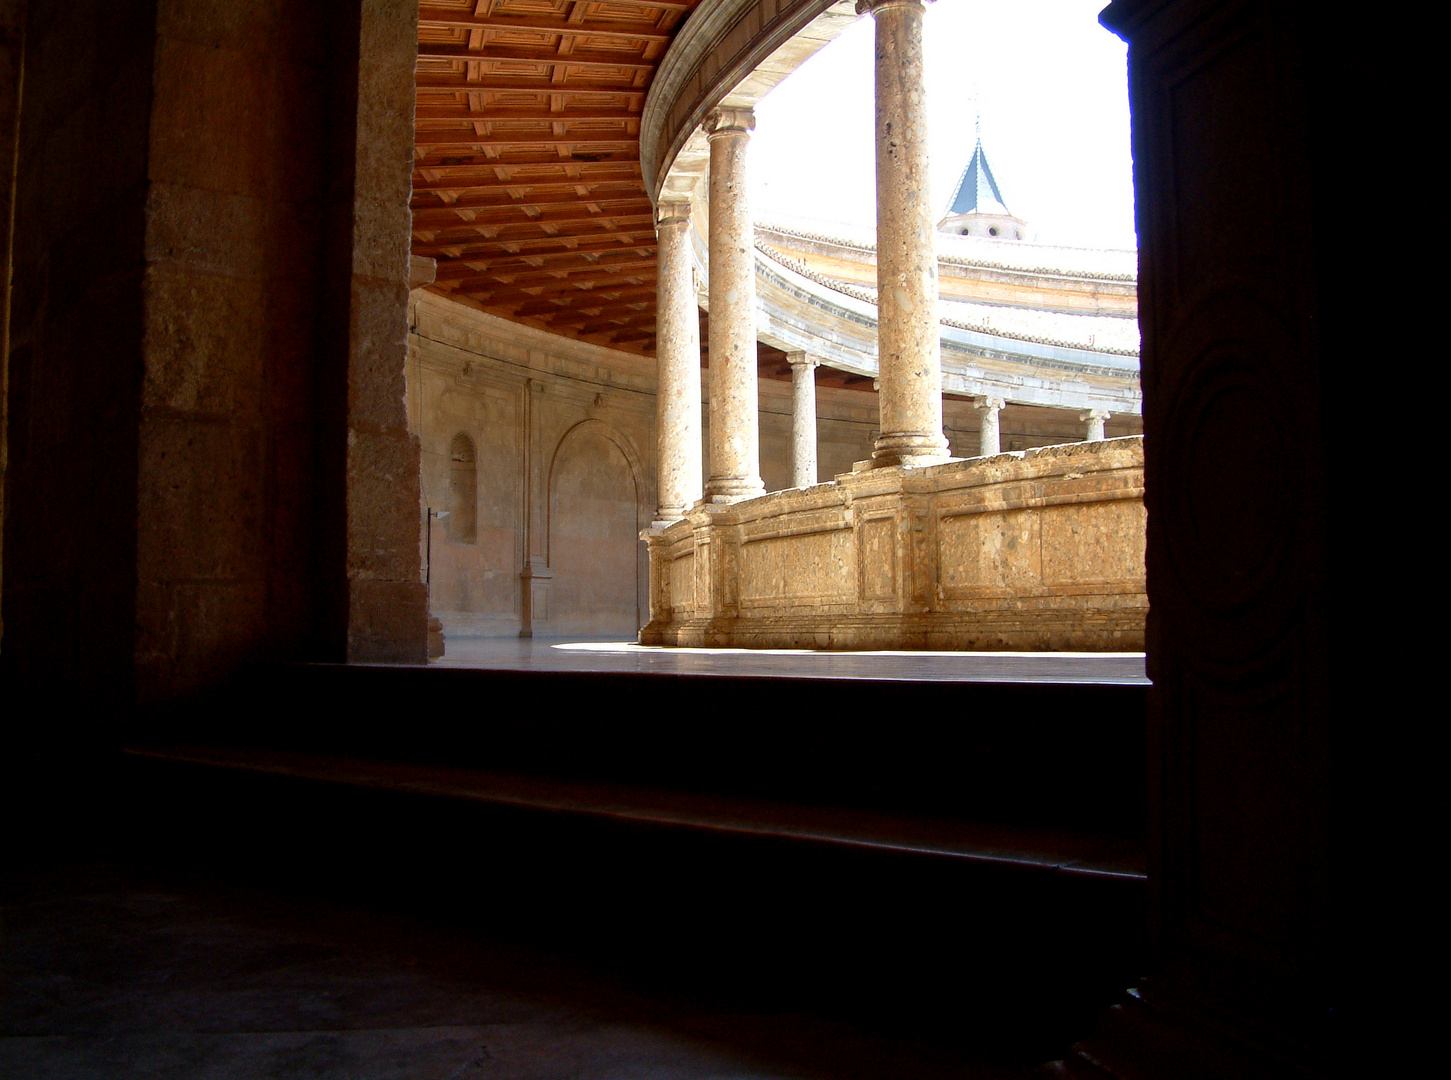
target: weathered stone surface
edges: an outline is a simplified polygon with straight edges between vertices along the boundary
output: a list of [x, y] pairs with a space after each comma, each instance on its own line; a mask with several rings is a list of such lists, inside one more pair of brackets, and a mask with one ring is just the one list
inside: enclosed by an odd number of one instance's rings
[[352, 352], [349, 375], [349, 425], [364, 430], [399, 432], [406, 430], [404, 369], [407, 350], [407, 315], [408, 289], [406, 283], [355, 278], [352, 291], [351, 318]]
[[260, 579], [265, 565], [262, 441], [260, 429], [203, 418], [146, 418], [140, 427], [137, 571], [143, 580]]
[[175, 411], [258, 417], [264, 390], [264, 333], [266, 303], [261, 284], [249, 279], [193, 271], [162, 264], [149, 268], [146, 278], [146, 368], [143, 385], [144, 406]]
[[881, 427], [872, 459], [879, 466], [941, 462], [947, 458], [947, 442], [942, 432], [942, 377], [939, 332], [935, 214], [931, 202], [923, 56], [924, 0], [861, 0], [857, 10], [871, 9], [875, 24], [875, 71], [878, 327]]
[[[432, 524], [430, 604], [451, 639], [493, 636], [613, 633], [631, 637], [646, 617], [648, 572], [638, 534], [651, 520], [656, 506], [652, 449], [656, 446], [655, 364], [647, 359], [556, 337], [468, 309], [426, 291], [413, 298], [408, 383], [410, 425], [421, 434], [424, 505], [454, 514], [460, 511], [451, 482], [451, 445], [462, 436], [473, 446], [475, 455], [474, 540], [449, 527], [452, 517]], [[699, 486], [700, 433], [696, 430], [696, 482]], [[697, 355], [696, 410], [700, 409]]]
[[690, 203], [684, 202], [662, 204], [657, 229], [659, 260], [657, 315], [657, 473], [658, 503], [655, 524], [658, 528], [681, 518], [689, 507], [703, 496], [701, 386], [699, 324], [690, 236]]
[[1136, 650], [1142, 648], [1146, 615], [1142, 438], [1130, 438], [1057, 447], [917, 469], [872, 469], [805, 490], [786, 491], [725, 507], [700, 505], [684, 520], [650, 536], [652, 613], [639, 639], [646, 644], [855, 649], [904, 648], [1063, 650]]
[[354, 431], [348, 437], [347, 471], [348, 493], [348, 573], [351, 578], [415, 582], [421, 578], [422, 554], [418, 524], [419, 486], [419, 451], [417, 437], [410, 434], [378, 434]]
[[351, 663], [396, 663], [421, 664], [427, 661], [428, 635], [427, 589], [422, 582], [386, 581], [355, 578], [349, 582], [349, 599], [347, 657]]
[[271, 190], [276, 133], [273, 123], [279, 90], [272, 82], [269, 59], [254, 51], [233, 48], [223, 49], [163, 36], [157, 40], [149, 170], [152, 179], [225, 193], [262, 196]]
[[816, 396], [814, 372], [820, 361], [804, 353], [788, 354], [792, 375], [792, 421], [790, 455], [792, 487], [807, 487], [818, 483]]
[[709, 346], [711, 361], [709, 372], [710, 415], [708, 476], [704, 490], [706, 499], [726, 503], [763, 494], [765, 489], [760, 476], [755, 311], [755, 255], [748, 199], [746, 163], [749, 134], [755, 123], [751, 110], [719, 110], [708, 123], [710, 143], [709, 208]]

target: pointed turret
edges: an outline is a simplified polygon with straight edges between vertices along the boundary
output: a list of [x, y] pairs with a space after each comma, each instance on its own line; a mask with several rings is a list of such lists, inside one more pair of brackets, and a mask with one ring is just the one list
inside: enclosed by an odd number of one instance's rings
[[1007, 206], [986, 158], [982, 143], [980, 125], [974, 151], [956, 186], [946, 215], [938, 224], [938, 231], [951, 235], [965, 235], [1014, 240], [1024, 240], [1033, 238], [1026, 222], [1012, 215]]
[[952, 215], [963, 215], [975, 213], [987, 213], [1002, 215], [1009, 213], [987, 160], [979, 136], [972, 156], [960, 178], [953, 195], [948, 213]]

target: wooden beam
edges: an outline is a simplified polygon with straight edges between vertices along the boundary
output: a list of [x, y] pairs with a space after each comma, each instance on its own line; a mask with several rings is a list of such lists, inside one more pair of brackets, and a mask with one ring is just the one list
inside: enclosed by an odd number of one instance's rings
[[[639, 247], [655, 245], [654, 228], [633, 232], [589, 233], [582, 236], [562, 235], [553, 236], [547, 235], [522, 238], [484, 238], [476, 236], [470, 239], [451, 241], [434, 240], [424, 243], [415, 243], [411, 249], [414, 254], [431, 257], [441, 256], [463, 260], [474, 259], [488, 254], [495, 249], [504, 249], [509, 257], [535, 257], [557, 253], [573, 253], [601, 251], [632, 250]], [[462, 248], [469, 249], [458, 254], [446, 249]], [[508, 247], [519, 247], [519, 252], [507, 252]]]
[[454, 122], [473, 123], [512, 120], [565, 121], [639, 121], [641, 114], [638, 110], [601, 108], [569, 109], [561, 111], [551, 111], [545, 108], [492, 107], [476, 110], [466, 105], [442, 106], [420, 106], [415, 111], [415, 122]]
[[[465, 276], [460, 273], [445, 275], [444, 269], [470, 262], [488, 262], [485, 270], [469, 268], [467, 274], [485, 273], [495, 278], [511, 271], [518, 272], [552, 269], [560, 265], [612, 266], [625, 262], [648, 258], [652, 266], [655, 258], [652, 251], [648, 256], [639, 254], [638, 249], [648, 246], [643, 244], [626, 246], [612, 244], [608, 245], [581, 245], [578, 249], [550, 252], [495, 256], [482, 253], [456, 256], [437, 256], [440, 260], [438, 271], [439, 278]], [[613, 259], [613, 255], [628, 256], [633, 258]]]
[[[507, 226], [454, 223], [454, 227], [439, 229], [414, 228], [414, 254], [421, 254], [420, 246], [454, 246], [487, 243], [502, 245], [554, 241], [617, 238], [623, 243], [633, 237], [654, 235], [653, 226], [645, 215], [615, 216], [602, 215], [584, 222], [577, 222], [552, 233], [542, 229], [535, 223], [512, 223]], [[600, 231], [586, 227], [595, 224], [608, 227], [609, 231]]]
[[[619, 281], [625, 278], [635, 278], [646, 272], [654, 273], [656, 262], [653, 258], [647, 260], [629, 261], [604, 264], [585, 262], [538, 268], [519, 266], [483, 271], [460, 265], [456, 269], [451, 265], [441, 265], [436, 280], [439, 284], [462, 283], [473, 291], [485, 292], [503, 285], [524, 289], [533, 285], [580, 279], [598, 283], [603, 280]], [[444, 273], [444, 269], [452, 269], [453, 273]]]
[[649, 87], [637, 87], [632, 84], [615, 86], [556, 84], [546, 77], [508, 77], [489, 73], [477, 80], [469, 80], [466, 75], [418, 72], [415, 76], [415, 84], [420, 89], [439, 89], [492, 92], [510, 92], [567, 93], [576, 98], [617, 97], [623, 95], [644, 98]]
[[[653, 307], [646, 313], [637, 305], [618, 303], [611, 305], [593, 305], [589, 311], [549, 305], [545, 307], [538, 304], [519, 305], [513, 309], [518, 317], [547, 318], [551, 325], [570, 326], [582, 323], [609, 322], [624, 327], [628, 319], [645, 314], [653, 326], [655, 318]], [[493, 299], [489, 303], [498, 303]]]
[[493, 275], [470, 271], [473, 276], [444, 276], [438, 279], [439, 284], [451, 283], [457, 288], [484, 292], [502, 285], [522, 289], [537, 285], [549, 285], [565, 281], [594, 283], [597, 288], [600, 282], [627, 282], [632, 285], [655, 280], [656, 260], [650, 259], [636, 263], [614, 264], [604, 267], [593, 265], [570, 267], [554, 267], [525, 274], [516, 272], [506, 275], [510, 280], [501, 283], [500, 277], [505, 275]]
[[592, 304], [592, 298], [604, 296], [615, 300], [632, 299], [654, 299], [657, 294], [656, 286], [652, 284], [611, 283], [590, 288], [582, 288], [572, 280], [545, 286], [532, 286], [528, 290], [497, 284], [488, 294], [492, 300], [503, 302], [522, 302], [559, 298], [569, 301], [571, 306], [579, 299]]
[[[496, 175], [485, 178], [452, 177], [435, 181], [413, 181], [413, 192], [446, 191], [473, 192], [523, 190], [543, 192], [575, 191], [575, 197], [569, 201], [577, 203], [596, 201], [593, 194], [579, 195], [575, 189], [582, 187], [590, 189], [609, 187], [640, 190], [642, 185], [637, 164], [634, 164], [634, 175], [581, 177], [574, 179], [564, 178], [545, 180], [525, 178], [498, 179]], [[561, 161], [561, 165], [569, 164], [582, 170], [587, 163]], [[619, 164], [603, 162], [595, 164], [622, 168]], [[526, 203], [528, 198], [515, 201]], [[622, 163], [626, 168], [633, 163]]]
[[518, 212], [509, 214], [502, 219], [495, 215], [465, 219], [456, 214], [445, 216], [437, 211], [414, 212], [414, 231], [432, 230], [448, 233], [485, 229], [494, 230], [495, 237], [512, 236], [537, 236], [541, 228], [552, 227], [573, 231], [582, 225], [597, 224], [619, 227], [624, 221], [639, 225], [648, 224], [653, 228], [653, 212], [647, 207], [618, 210], [606, 210], [592, 213], [584, 210], [574, 213], [531, 217]]
[[[474, 218], [464, 218], [452, 208], [426, 208], [413, 211], [414, 229], [433, 228], [445, 229], [477, 227], [510, 228], [532, 225], [569, 225], [586, 222], [631, 219], [638, 217], [653, 220], [653, 210], [646, 200], [611, 200], [611, 208], [593, 212], [582, 209], [567, 213], [543, 214], [532, 217], [523, 213], [522, 209], [527, 203], [482, 207], [462, 207], [463, 212], [476, 214]], [[576, 197], [569, 202], [576, 203], [584, 201]]]
[[[635, 149], [613, 151], [601, 154], [579, 151], [577, 155], [561, 156], [557, 150], [518, 154], [510, 152], [508, 156], [493, 158], [486, 156], [481, 147], [471, 147], [472, 153], [463, 154], [446, 152], [414, 161], [414, 171], [475, 168], [480, 169], [519, 168], [549, 166], [573, 167], [609, 165], [638, 166], [639, 156]], [[448, 160], [468, 157], [468, 161]]]
[[645, 59], [637, 53], [629, 52], [607, 53], [594, 51], [584, 54], [560, 54], [548, 48], [507, 47], [487, 42], [482, 50], [473, 49], [466, 45], [452, 45], [420, 43], [418, 60], [458, 60], [492, 62], [523, 62], [566, 66], [581, 72], [592, 71], [608, 73], [622, 69], [654, 72], [659, 61]]
[[418, 22], [435, 26], [490, 30], [533, 29], [561, 33], [619, 38], [630, 40], [668, 42], [674, 35], [648, 21], [615, 23], [590, 20], [573, 23], [546, 16], [494, 13], [484, 16], [425, 4], [420, 6]]
[[629, 317], [617, 316], [610, 318], [602, 317], [592, 322], [588, 322], [579, 328], [579, 332], [586, 335], [606, 331], [617, 332], [649, 324], [653, 329], [656, 319], [656, 313], [652, 311], [646, 313], [639, 313]]
[[653, 326], [649, 328], [641, 327], [614, 334], [610, 338], [610, 342], [623, 344], [628, 342], [648, 339], [653, 340], [656, 336], [656, 331]]
[[493, 131], [487, 135], [465, 130], [451, 131], [429, 131], [416, 132], [414, 144], [419, 147], [442, 146], [477, 147], [508, 145], [527, 146], [553, 146], [587, 144], [594, 146], [613, 146], [632, 150], [638, 146], [639, 137], [617, 132], [576, 132], [558, 135], [546, 132]]
[[413, 207], [414, 213], [450, 210], [479, 211], [497, 211], [528, 207], [538, 208], [567, 205], [573, 207], [588, 203], [601, 206], [650, 205], [642, 187], [632, 192], [628, 191], [582, 197], [572, 189], [577, 185], [569, 184], [570, 190], [566, 193], [560, 192], [529, 195], [521, 198], [491, 198], [464, 196], [450, 204], [435, 204]]

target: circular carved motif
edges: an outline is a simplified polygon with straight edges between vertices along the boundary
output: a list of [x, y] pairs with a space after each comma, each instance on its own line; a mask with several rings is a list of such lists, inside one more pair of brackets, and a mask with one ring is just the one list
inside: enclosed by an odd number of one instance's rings
[[1280, 635], [1300, 592], [1293, 554], [1305, 478], [1300, 394], [1286, 392], [1301, 357], [1295, 340], [1281, 319], [1255, 298], [1238, 291], [1219, 294], [1189, 310], [1158, 359], [1166, 408], [1145, 451], [1160, 460], [1147, 479], [1159, 487], [1151, 501], [1164, 511], [1151, 526], [1162, 544], [1159, 564], [1170, 572], [1151, 584], [1166, 588], [1167, 616], [1175, 634], [1207, 659], [1234, 662], [1252, 657]]

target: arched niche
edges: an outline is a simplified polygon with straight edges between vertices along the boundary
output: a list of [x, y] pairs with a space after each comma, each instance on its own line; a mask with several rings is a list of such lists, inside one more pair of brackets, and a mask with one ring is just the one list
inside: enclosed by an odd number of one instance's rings
[[553, 575], [548, 626], [534, 628], [549, 635], [618, 636], [633, 638], [642, 622], [642, 605], [646, 596], [640, 529], [644, 527], [642, 503], [643, 475], [638, 454], [625, 437], [607, 423], [590, 418], [572, 427], [561, 439], [549, 464], [546, 530], [546, 558]]
[[450, 441], [447, 506], [449, 516], [446, 522], [448, 538], [453, 542], [472, 544], [477, 541], [477, 472], [475, 443], [467, 434], [460, 432]]

